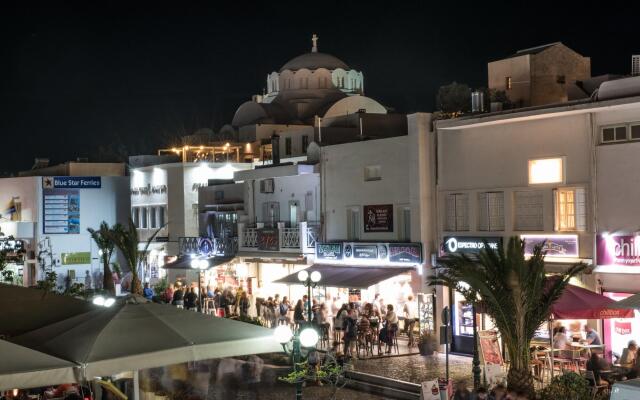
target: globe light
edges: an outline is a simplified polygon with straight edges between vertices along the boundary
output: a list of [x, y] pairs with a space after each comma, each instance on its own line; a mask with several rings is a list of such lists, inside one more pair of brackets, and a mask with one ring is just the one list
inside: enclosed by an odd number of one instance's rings
[[279, 325], [274, 331], [274, 336], [275, 340], [279, 343], [284, 344], [289, 342], [293, 336], [293, 333], [291, 329], [288, 325]]
[[297, 276], [299, 281], [303, 282], [307, 280], [309, 276], [308, 272], [305, 270], [301, 270], [298, 274]]
[[199, 268], [203, 270], [207, 269], [209, 267], [209, 263], [208, 261], [203, 259], [204, 260], [200, 260], [199, 264]]
[[191, 268], [198, 269], [200, 264], [199, 260], [193, 258], [190, 264]]
[[317, 343], [319, 339], [319, 336], [316, 330], [312, 328], [305, 328], [300, 334], [300, 342], [303, 347], [314, 347]]
[[92, 301], [94, 305], [100, 306], [104, 306], [105, 304], [105, 298], [102, 296], [96, 296]]
[[320, 281], [321, 279], [321, 273], [318, 271], [314, 271], [310, 274], [310, 278], [312, 282], [316, 283]]
[[107, 298], [104, 302], [104, 307], [110, 307], [114, 304], [116, 300], [113, 298]]

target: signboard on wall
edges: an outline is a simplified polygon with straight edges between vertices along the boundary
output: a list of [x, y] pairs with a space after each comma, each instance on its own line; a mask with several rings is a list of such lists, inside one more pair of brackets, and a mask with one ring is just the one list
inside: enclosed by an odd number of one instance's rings
[[43, 189], [43, 234], [80, 234], [80, 194], [79, 190], [67, 189]]
[[364, 232], [393, 232], [393, 207], [392, 203], [387, 205], [367, 205], [363, 206]]
[[43, 177], [43, 188], [48, 189], [52, 189], [56, 188], [63, 189], [97, 189], [101, 188], [101, 177], [82, 177], [60, 176], [56, 176], [52, 177]]
[[317, 243], [316, 248], [316, 259], [323, 260], [342, 260], [342, 243]]
[[485, 241], [491, 249], [497, 250], [500, 243], [502, 243], [502, 237], [488, 237], [466, 236], [445, 236], [443, 240], [443, 253], [457, 253], [478, 254], [485, 246]]
[[257, 244], [258, 250], [265, 251], [279, 251], [279, 230], [276, 228], [261, 228], [257, 230]]
[[628, 266], [633, 267], [640, 266], [640, 236], [630, 235], [598, 235], [596, 239], [596, 253], [597, 265], [601, 266], [616, 265]]
[[543, 244], [543, 251], [546, 251], [547, 256], [556, 257], [579, 257], [578, 244], [578, 236], [574, 234], [568, 234], [566, 235], [523, 235], [519, 236], [525, 241], [525, 256], [530, 256], [533, 254], [535, 246], [538, 245]]
[[378, 246], [374, 245], [353, 245], [353, 257], [360, 259], [378, 259]]
[[91, 264], [91, 252], [74, 252], [72, 253], [61, 253], [61, 265], [72, 265]]
[[388, 246], [389, 250], [389, 260], [392, 262], [399, 262], [418, 263], [422, 263], [422, 248], [420, 243], [416, 243], [394, 244], [390, 243]]

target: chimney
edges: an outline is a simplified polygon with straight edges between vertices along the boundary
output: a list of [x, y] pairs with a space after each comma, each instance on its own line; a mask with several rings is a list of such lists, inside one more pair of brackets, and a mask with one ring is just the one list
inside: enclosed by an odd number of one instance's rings
[[274, 133], [271, 138], [272, 152], [272, 165], [276, 165], [280, 164], [279, 143], [279, 137], [278, 135]]

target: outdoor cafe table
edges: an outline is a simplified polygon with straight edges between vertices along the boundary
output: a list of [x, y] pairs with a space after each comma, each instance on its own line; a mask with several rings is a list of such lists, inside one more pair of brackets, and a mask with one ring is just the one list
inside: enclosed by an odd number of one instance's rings
[[572, 347], [572, 351], [577, 351], [579, 352], [583, 350], [587, 350], [587, 351], [590, 356], [592, 348], [593, 349], [600, 349], [604, 350], [604, 346], [603, 344], [597, 345], [592, 345], [584, 344], [577, 342], [571, 342], [570, 345]]

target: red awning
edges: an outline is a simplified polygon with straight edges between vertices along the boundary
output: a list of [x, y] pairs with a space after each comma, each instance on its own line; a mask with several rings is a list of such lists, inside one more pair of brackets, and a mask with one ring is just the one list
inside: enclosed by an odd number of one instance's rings
[[558, 320], [563, 319], [600, 319], [623, 318], [634, 318], [634, 311], [631, 309], [622, 309], [610, 308], [616, 304], [614, 300], [591, 291], [574, 285], [568, 285], [566, 289], [559, 299], [552, 305], [552, 319]]

